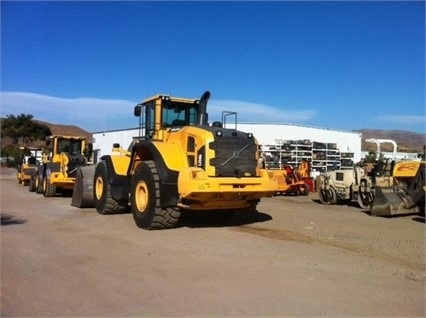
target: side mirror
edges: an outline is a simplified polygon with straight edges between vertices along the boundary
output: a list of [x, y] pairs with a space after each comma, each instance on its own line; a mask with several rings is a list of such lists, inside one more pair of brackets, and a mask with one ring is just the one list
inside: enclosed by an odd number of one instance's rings
[[136, 117], [140, 117], [141, 115], [141, 107], [142, 109], [141, 105], [137, 105], [136, 107], [135, 105], [134, 112], [134, 116]]

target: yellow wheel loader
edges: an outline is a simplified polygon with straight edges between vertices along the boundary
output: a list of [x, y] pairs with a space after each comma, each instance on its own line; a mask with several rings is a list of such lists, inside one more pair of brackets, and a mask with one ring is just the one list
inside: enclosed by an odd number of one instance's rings
[[47, 144], [50, 148], [51, 152], [44, 155], [42, 161], [37, 170], [32, 176], [36, 192], [42, 194], [46, 197], [51, 197], [55, 196], [57, 192], [71, 191], [73, 190], [78, 167], [88, 164], [84, 154], [87, 152], [87, 143], [85, 137], [75, 136], [67, 136], [56, 135], [48, 137]]
[[206, 91], [200, 99], [179, 98], [166, 95], [157, 95], [147, 99], [135, 107], [135, 116], [139, 117], [139, 124], [141, 128], [140, 139], [135, 141], [130, 147], [127, 155], [111, 155], [103, 156], [95, 168], [93, 187], [93, 196], [96, 209], [100, 214], [109, 214], [123, 211], [130, 208], [137, 226], [144, 229], [162, 229], [174, 227], [178, 221], [182, 211], [210, 211], [218, 216], [240, 210], [255, 212], [257, 203], [264, 197], [271, 196], [276, 192], [277, 184], [266, 170], [258, 167], [259, 146], [253, 134], [236, 130], [236, 118], [234, 128], [228, 128], [224, 119], [228, 114], [222, 116], [222, 122], [214, 122], [209, 126], [207, 119], [207, 102], [211, 94]]
[[41, 158], [42, 149], [38, 148], [30, 147], [19, 147], [22, 154], [22, 160], [18, 167], [17, 177], [18, 183], [24, 186], [29, 186], [28, 190], [31, 192], [35, 191], [35, 186], [32, 180], [31, 176], [33, 172], [37, 171], [40, 162], [39, 161]]
[[396, 163], [393, 169], [392, 176], [387, 177], [387, 182], [382, 182], [374, 187], [375, 195], [371, 210], [371, 215], [376, 216], [389, 216], [413, 213], [420, 213], [424, 215], [425, 211], [425, 192], [426, 188], [425, 181], [425, 161], [401, 161]]

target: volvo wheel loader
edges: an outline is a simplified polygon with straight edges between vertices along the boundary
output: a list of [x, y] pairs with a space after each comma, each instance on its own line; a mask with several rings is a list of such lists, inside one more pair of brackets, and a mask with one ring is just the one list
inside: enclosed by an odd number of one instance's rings
[[53, 135], [47, 140], [47, 144], [50, 148], [51, 152], [48, 154], [44, 154], [42, 161], [36, 172], [32, 174], [32, 182], [34, 182], [35, 191], [47, 197], [52, 197], [59, 191], [72, 191], [75, 183], [76, 173], [78, 168], [87, 164], [85, 154], [87, 151], [87, 142], [85, 137], [77, 136], [69, 136]]
[[376, 216], [389, 216], [413, 213], [420, 213], [424, 215], [425, 211], [425, 193], [426, 189], [425, 180], [425, 161], [400, 161], [395, 164], [393, 168], [392, 176], [388, 177], [389, 181], [388, 184], [375, 185], [375, 195], [371, 210], [371, 215]]
[[164, 229], [174, 227], [179, 219], [182, 211], [210, 211], [218, 216], [238, 210], [256, 211], [256, 206], [261, 198], [271, 196], [276, 192], [277, 184], [266, 170], [258, 167], [259, 146], [253, 134], [226, 127], [223, 122], [214, 122], [208, 125], [207, 103], [211, 93], [205, 92], [200, 99], [191, 99], [174, 97], [167, 95], [157, 95], [147, 99], [135, 107], [134, 113], [139, 119], [141, 129], [140, 138], [131, 145], [127, 155], [108, 155], [102, 157], [95, 170], [93, 186], [93, 194], [96, 210], [101, 214], [109, 214], [119, 212], [130, 208], [136, 225], [143, 229]]

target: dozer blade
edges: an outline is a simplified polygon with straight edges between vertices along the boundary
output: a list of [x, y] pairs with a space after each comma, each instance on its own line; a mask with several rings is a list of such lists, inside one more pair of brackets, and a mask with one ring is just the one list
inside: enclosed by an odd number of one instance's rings
[[375, 191], [375, 195], [371, 212], [371, 216], [389, 216], [402, 214], [419, 213], [419, 207], [415, 206], [411, 208], [407, 208], [407, 206], [402, 197], [395, 192], [393, 187], [389, 187], [383, 188], [376, 185]]
[[77, 171], [76, 180], [74, 186], [71, 205], [81, 208], [90, 208], [95, 207], [93, 195], [93, 182], [95, 169], [95, 165], [91, 166], [80, 167]]

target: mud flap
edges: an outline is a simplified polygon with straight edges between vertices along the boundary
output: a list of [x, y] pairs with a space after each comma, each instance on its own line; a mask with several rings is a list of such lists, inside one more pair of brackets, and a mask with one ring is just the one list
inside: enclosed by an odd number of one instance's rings
[[419, 213], [419, 207], [415, 206], [407, 209], [407, 204], [402, 197], [395, 192], [393, 187], [389, 187], [383, 188], [376, 185], [375, 191], [375, 195], [371, 212], [371, 216], [389, 216], [401, 214]]
[[81, 208], [90, 208], [95, 207], [94, 203], [93, 192], [93, 184], [95, 169], [95, 165], [90, 166], [86, 166], [78, 168], [76, 175], [76, 180], [74, 186], [71, 205]]

